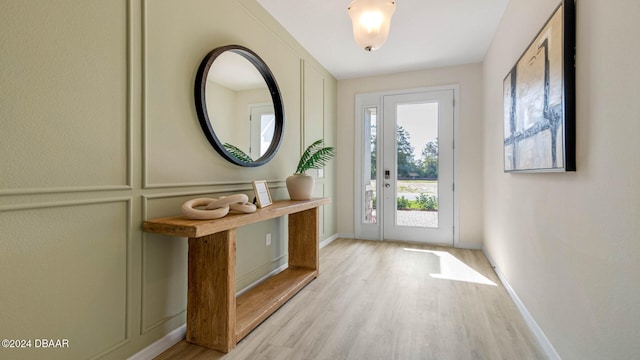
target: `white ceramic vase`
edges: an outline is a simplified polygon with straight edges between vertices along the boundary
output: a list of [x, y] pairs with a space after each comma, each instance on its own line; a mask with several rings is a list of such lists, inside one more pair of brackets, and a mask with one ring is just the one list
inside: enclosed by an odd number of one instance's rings
[[304, 174], [296, 174], [289, 176], [286, 180], [286, 184], [289, 195], [291, 200], [307, 200], [311, 199], [315, 181], [314, 177]]

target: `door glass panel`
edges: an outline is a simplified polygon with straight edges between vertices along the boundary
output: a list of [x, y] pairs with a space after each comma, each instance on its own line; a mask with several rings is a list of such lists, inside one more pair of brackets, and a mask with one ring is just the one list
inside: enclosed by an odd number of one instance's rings
[[264, 155], [270, 146], [273, 139], [275, 127], [275, 112], [272, 104], [254, 104], [249, 107], [250, 115], [250, 131], [249, 135], [250, 147], [250, 151], [249, 155], [254, 159], [257, 159]]
[[264, 155], [270, 146], [273, 138], [275, 126], [275, 114], [271, 113], [269, 114], [261, 114], [260, 121], [260, 156]]
[[430, 102], [426, 103], [420, 103], [398, 104], [396, 110], [396, 151], [397, 155], [396, 182], [396, 225], [401, 226], [438, 228], [438, 122], [438, 102]]
[[377, 222], [376, 208], [377, 202], [376, 188], [377, 166], [377, 107], [369, 107], [364, 109], [364, 133], [364, 162], [363, 160], [364, 168], [364, 183], [362, 188], [364, 191], [363, 197], [364, 201], [363, 207], [364, 223], [373, 224]]

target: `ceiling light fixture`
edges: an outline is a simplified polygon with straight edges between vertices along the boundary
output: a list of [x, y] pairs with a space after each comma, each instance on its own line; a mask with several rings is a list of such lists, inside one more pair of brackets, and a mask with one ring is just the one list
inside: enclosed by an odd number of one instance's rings
[[353, 0], [348, 7], [348, 13], [352, 20], [354, 37], [357, 44], [367, 51], [371, 51], [379, 49], [386, 42], [390, 28], [391, 17], [395, 11], [396, 1], [392, 0]]

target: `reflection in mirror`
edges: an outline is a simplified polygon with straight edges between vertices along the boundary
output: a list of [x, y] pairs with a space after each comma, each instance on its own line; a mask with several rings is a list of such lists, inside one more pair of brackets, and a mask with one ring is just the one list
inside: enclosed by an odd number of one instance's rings
[[241, 150], [253, 159], [257, 159], [265, 153], [273, 138], [273, 129], [270, 130], [271, 137], [261, 136], [262, 130], [261, 122], [264, 116], [274, 117], [273, 106], [271, 102], [269, 90], [261, 75], [253, 65], [240, 55], [230, 52], [219, 55], [211, 67], [207, 78], [206, 97], [209, 119], [217, 135], [221, 142], [230, 144]]
[[267, 66], [256, 54], [245, 48], [235, 45], [215, 49], [207, 55], [200, 66], [196, 80], [196, 107], [201, 125], [207, 138], [218, 152], [229, 161], [242, 166], [256, 166], [264, 164], [274, 156], [281, 141], [283, 126], [283, 108], [277, 85]]
[[275, 116], [273, 106], [270, 102], [266, 104], [260, 104], [250, 105], [250, 155], [254, 158], [258, 158], [264, 155], [269, 147], [273, 138], [275, 126]]

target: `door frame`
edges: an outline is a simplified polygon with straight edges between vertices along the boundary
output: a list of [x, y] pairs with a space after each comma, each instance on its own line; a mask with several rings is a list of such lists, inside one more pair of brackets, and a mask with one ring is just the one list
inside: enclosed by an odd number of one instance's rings
[[[459, 205], [458, 186], [459, 176], [457, 142], [459, 138], [459, 84], [448, 85], [394, 90], [365, 93], [356, 93], [355, 98], [355, 107], [354, 112], [355, 118], [354, 165], [354, 236], [359, 239], [380, 241], [384, 240], [382, 220], [372, 224], [364, 223], [364, 166], [363, 162], [365, 134], [364, 128], [364, 109], [370, 107], [376, 107], [378, 115], [383, 113], [383, 96], [397, 95], [421, 92], [443, 91], [448, 90], [453, 91], [454, 102], [453, 107], [453, 179], [454, 183], [453, 200], [454, 211], [453, 216], [453, 247], [459, 247]], [[376, 193], [380, 199], [382, 182], [378, 179], [376, 183]], [[382, 158], [377, 156], [377, 169], [381, 169]], [[384, 145], [379, 141], [377, 149], [382, 149]], [[378, 178], [382, 177], [378, 173]]]

